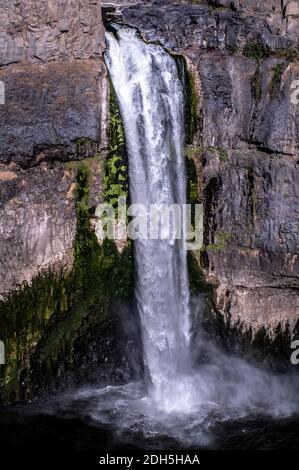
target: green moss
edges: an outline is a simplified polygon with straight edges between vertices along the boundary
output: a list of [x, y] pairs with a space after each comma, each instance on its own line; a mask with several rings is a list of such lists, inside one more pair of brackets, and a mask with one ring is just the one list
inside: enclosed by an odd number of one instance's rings
[[294, 48], [271, 50], [263, 45], [260, 41], [250, 41], [244, 46], [243, 51], [243, 55], [249, 58], [254, 59], [260, 62], [262, 60], [271, 56], [287, 60], [289, 62], [294, 63], [299, 60], [299, 49]]
[[172, 56], [176, 63], [178, 71], [179, 76], [184, 88], [185, 94], [185, 126], [186, 144], [189, 145], [193, 144], [200, 127], [200, 117], [198, 109], [198, 100], [197, 89], [195, 79], [188, 67], [186, 60], [183, 56], [177, 55], [172, 55]]
[[217, 231], [215, 234], [216, 245], [218, 243], [221, 245], [225, 245], [225, 246], [231, 241], [233, 236], [232, 233], [228, 232]]
[[195, 210], [196, 206], [199, 202], [199, 198], [198, 177], [197, 172], [194, 160], [193, 158], [186, 158], [186, 162], [187, 184], [187, 204], [191, 204], [191, 223], [194, 230], [195, 226]]
[[128, 167], [125, 140], [125, 136], [121, 117], [115, 93], [112, 85], [110, 82], [110, 113], [109, 136], [109, 146], [107, 158], [104, 168], [104, 176], [103, 185], [105, 202], [106, 202], [112, 205], [116, 208], [119, 197], [128, 197], [128, 174], [127, 165]]
[[[71, 272], [49, 272], [36, 276], [30, 285], [25, 283], [18, 287], [16, 291], [0, 303], [1, 338], [6, 346], [6, 365], [1, 367], [0, 397], [6, 400], [16, 400], [30, 396], [30, 392], [22, 383], [30, 370], [42, 370], [46, 379], [50, 379], [59, 357], [65, 357], [65, 361], [71, 361], [72, 346], [79, 333], [82, 334], [82, 325], [96, 305], [103, 326], [107, 323], [109, 316], [109, 306], [112, 298], [126, 298], [131, 296], [133, 287], [131, 246], [127, 247], [123, 254], [119, 254], [113, 242], [106, 240], [101, 247], [90, 224], [89, 209], [89, 190], [90, 168], [84, 162], [78, 165], [75, 201], [77, 218], [77, 227], [74, 245], [74, 264]], [[35, 357], [33, 365], [31, 359]]]
[[187, 183], [187, 200], [188, 204], [197, 204], [199, 199], [198, 190], [198, 184], [197, 177], [198, 179], [195, 163], [193, 159], [191, 158], [186, 158]]
[[261, 85], [261, 78], [260, 67], [258, 64], [256, 71], [251, 80], [251, 87], [253, 96], [256, 102], [259, 102], [261, 99], [262, 92]]
[[199, 129], [198, 103], [197, 89], [196, 88], [195, 80], [190, 71], [189, 72], [186, 66], [186, 90], [187, 94], [186, 105], [186, 144], [192, 144], [195, 136]]
[[195, 294], [203, 292], [211, 292], [211, 285], [206, 282], [203, 272], [201, 268], [200, 263], [195, 254], [195, 253], [189, 251], [187, 258], [188, 263], [189, 281], [189, 286], [191, 294]]
[[199, 146], [189, 145], [188, 145], [185, 150], [185, 156], [189, 159], [200, 158], [203, 152], [204, 152], [204, 148]]
[[[195, 146], [188, 146], [185, 153], [186, 157], [187, 183], [187, 203], [191, 205], [191, 222], [194, 230], [195, 226], [195, 206], [200, 203], [202, 197], [200, 194], [201, 189], [200, 187], [198, 169], [197, 165], [195, 164], [196, 160], [200, 158], [204, 150], [203, 148]], [[197, 294], [201, 292], [208, 292], [211, 290], [211, 286], [206, 282], [203, 271], [202, 272], [200, 257], [201, 253], [188, 251], [187, 259], [188, 263], [189, 285], [191, 294]]]
[[227, 248], [227, 244], [225, 243], [219, 243], [215, 244], [210, 244], [206, 246], [206, 251], [211, 252], [216, 252], [224, 250]]
[[273, 53], [277, 58], [281, 58], [285, 59], [289, 62], [295, 63], [296, 62], [299, 60], [299, 50], [295, 48], [290, 48], [286, 49], [280, 49], [273, 52], [275, 53]]
[[219, 157], [220, 161], [224, 163], [228, 161], [229, 159], [229, 155], [227, 150], [225, 149], [220, 149], [222, 148], [218, 149]]
[[204, 147], [192, 145], [188, 145], [185, 150], [185, 154], [187, 158], [192, 159], [196, 158], [200, 158], [204, 152], [210, 152], [217, 153], [219, 157], [219, 160], [223, 163], [227, 162], [229, 159], [229, 153], [227, 149], [215, 147]]
[[95, 162], [100, 162], [100, 153], [98, 152], [96, 152], [92, 157], [86, 158], [85, 157], [83, 161], [81, 160], [73, 160], [68, 162], [67, 161], [65, 165], [67, 169], [74, 170], [77, 172], [79, 168], [82, 164], [83, 163], [85, 167], [91, 169]]
[[259, 61], [267, 57], [269, 57], [270, 53], [269, 49], [265, 47], [264, 47], [262, 43], [258, 41], [251, 41], [253, 42], [249, 42], [244, 46], [243, 51], [243, 55], [249, 58]]
[[270, 86], [269, 92], [272, 99], [276, 98], [279, 94], [281, 84], [281, 80], [284, 69], [284, 68], [283, 64], [276, 64], [274, 68], [273, 69], [273, 76], [271, 81]]
[[225, 232], [217, 231], [215, 234], [215, 243], [207, 245], [205, 248], [207, 252], [216, 252], [221, 251], [226, 249], [231, 242], [233, 238], [233, 234], [229, 232]]
[[243, 246], [239, 246], [238, 249], [241, 253], [248, 255], [249, 255], [255, 251], [252, 248]]
[[76, 139], [76, 145], [80, 146], [87, 145], [93, 142], [92, 141], [92, 140], [88, 138], [83, 137], [81, 138]]
[[31, 285], [24, 283], [18, 287], [15, 293], [5, 298], [0, 304], [1, 335], [6, 347], [6, 366], [0, 366], [1, 376], [0, 395], [7, 399], [16, 400], [20, 398], [20, 383], [22, 370], [29, 366], [30, 351], [34, 348], [34, 344], [38, 343], [42, 336], [43, 332], [49, 323], [51, 318], [54, 314], [62, 315], [66, 312], [72, 302], [71, 276], [62, 272], [59, 273], [49, 272], [45, 274], [41, 274], [34, 278]]

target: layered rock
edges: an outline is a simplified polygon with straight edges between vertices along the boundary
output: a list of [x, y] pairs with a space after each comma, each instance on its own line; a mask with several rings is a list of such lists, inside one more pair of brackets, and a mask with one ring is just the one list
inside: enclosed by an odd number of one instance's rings
[[[69, 368], [75, 349], [74, 342], [78, 339], [79, 331], [85, 331], [92, 323], [100, 335], [101, 326], [109, 329], [108, 305], [110, 301], [109, 291], [103, 292], [104, 275], [101, 265], [103, 257], [111, 258], [108, 270], [111, 276], [118, 255], [101, 253], [90, 225], [90, 219], [102, 197], [101, 174], [102, 170], [101, 151], [107, 146], [106, 133], [108, 90], [106, 71], [102, 59], [104, 41], [100, 1], [54, 0], [12, 2], [1, 0], [0, 39], [0, 79], [2, 91], [0, 109], [0, 296], [0, 338], [5, 343], [6, 365], [0, 367], [0, 399], [20, 399], [33, 393], [37, 386], [46, 386], [62, 370]], [[43, 370], [43, 383], [37, 383], [27, 375]]]
[[92, 59], [101, 58], [103, 46], [103, 28], [101, 18], [101, 2], [97, 0], [92, 1], [84, 0], [42, 0], [37, 3], [33, 0], [19, 1], [1, 0], [0, 4], [1, 10], [0, 39], [0, 66], [22, 62], [37, 63], [43, 63], [55, 60], [62, 61], [74, 59]]
[[280, 34], [291, 37], [295, 40], [298, 40], [299, 22], [298, 12], [299, 8], [299, 4], [298, 0], [273, 0], [265, 2], [261, 2], [258, 0], [195, 0], [191, 1], [187, 0], [155, 0], [125, 1], [123, 2], [115, 0], [108, 3], [111, 5], [115, 4], [119, 10], [120, 4], [122, 9], [127, 6], [135, 3], [142, 4], [149, 4], [153, 7], [162, 7], [172, 5], [181, 4], [186, 5], [191, 4], [204, 6], [208, 4], [211, 11], [219, 9], [229, 9], [235, 12], [239, 12], [243, 15], [252, 15], [256, 18], [262, 19], [274, 30]]
[[[107, 99], [104, 94], [103, 85], [105, 78], [105, 71], [101, 62], [94, 60], [73, 60], [61, 62], [54, 61], [47, 64], [24, 64], [12, 65], [4, 69], [0, 69], [0, 78], [5, 84], [5, 104], [0, 107], [0, 130], [1, 134], [0, 151], [0, 162], [5, 163], [15, 162], [24, 167], [33, 166], [43, 161], [56, 160], [66, 161], [76, 158], [90, 157], [96, 154], [96, 144], [101, 142], [101, 118], [103, 101]], [[88, 140], [90, 145], [86, 145]]]
[[123, 20], [139, 29], [147, 40], [159, 40], [164, 47], [186, 51], [220, 49], [230, 48], [234, 50], [242, 48], [249, 41], [259, 40], [263, 46], [268, 47], [274, 50], [283, 49], [297, 45], [298, 39], [279, 33], [267, 23], [263, 17], [245, 14], [241, 11], [236, 12], [229, 9], [210, 9], [208, 5], [202, 3], [198, 5], [187, 5], [143, 6], [129, 7], [123, 11]]
[[[8, 293], [24, 280], [30, 281], [39, 270], [59, 264], [69, 263], [76, 222], [72, 187], [75, 181], [75, 172], [71, 175], [67, 168], [53, 163], [95, 157], [106, 144], [105, 130], [100, 123], [105, 121], [107, 102], [107, 86], [106, 73], [102, 60], [102, 53], [104, 44], [100, 2], [45, 0], [37, 3], [32, 1], [13, 2], [1, 0], [0, 49], [0, 80], [5, 86], [4, 104], [0, 106], [0, 163], [11, 166], [2, 166], [0, 179], [1, 209], [1, 240], [2, 264], [0, 293]], [[24, 170], [34, 166], [34, 170]]]
[[267, 155], [252, 148], [229, 150], [224, 158], [220, 151], [204, 151], [203, 156], [205, 164], [204, 173], [204, 181], [206, 220], [205, 236], [206, 252], [204, 256], [204, 265], [210, 281], [215, 287], [215, 306], [234, 324], [238, 323], [256, 332], [263, 328], [269, 328], [273, 333], [279, 324], [294, 327], [298, 319], [299, 308], [298, 277], [299, 269], [298, 206], [297, 202], [299, 185], [298, 162], [290, 156], [286, 158], [280, 154]]
[[51, 265], [63, 265], [70, 266], [72, 262], [72, 248], [76, 227], [76, 222], [74, 202], [74, 173], [60, 165], [51, 166], [44, 164], [26, 171], [22, 170], [15, 165], [0, 165], [0, 192], [1, 196], [0, 209], [0, 224], [1, 242], [0, 251], [1, 267], [0, 278], [1, 294], [3, 295], [10, 291], [12, 287], [25, 281], [29, 282], [41, 270], [45, 269]]

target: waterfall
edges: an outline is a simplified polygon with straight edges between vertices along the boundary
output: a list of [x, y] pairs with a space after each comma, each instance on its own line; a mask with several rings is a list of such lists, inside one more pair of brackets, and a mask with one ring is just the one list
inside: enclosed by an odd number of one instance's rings
[[[115, 25], [116, 33], [106, 32], [107, 49], [105, 59], [118, 101], [125, 131], [126, 143], [129, 160], [129, 179], [131, 203], [141, 204], [149, 210], [152, 204], [178, 205], [182, 207], [186, 202], [186, 181], [184, 155], [184, 91], [175, 60], [161, 46], [144, 43], [134, 29]], [[144, 351], [144, 363], [149, 377], [149, 392], [165, 407], [182, 409], [188, 402], [186, 378], [190, 369], [189, 344], [190, 327], [189, 312], [189, 293], [185, 238], [177, 239], [172, 229], [168, 239], [150, 240], [137, 240], [133, 243], [136, 268], [136, 282], [135, 295], [140, 319]]]

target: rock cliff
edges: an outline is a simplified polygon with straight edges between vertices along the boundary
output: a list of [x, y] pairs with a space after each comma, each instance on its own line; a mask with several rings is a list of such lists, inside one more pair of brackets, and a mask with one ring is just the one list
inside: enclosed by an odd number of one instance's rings
[[[109, 316], [114, 298], [130, 298], [132, 265], [130, 252], [120, 255], [114, 247], [98, 247], [91, 224], [97, 204], [105, 197], [103, 161], [109, 153], [108, 130], [111, 138], [121, 135], [118, 111], [109, 104], [109, 86], [103, 61], [104, 37], [100, 1], [76, 0], [9, 1], [0, 0], [0, 82], [5, 85], [4, 104], [0, 104], [0, 334], [7, 347], [7, 366], [0, 374], [0, 396], [6, 399], [26, 398], [38, 392], [37, 385], [62, 377], [66, 371], [71, 371], [67, 384], [79, 380], [74, 370], [79, 369], [79, 377], [89, 379], [83, 361], [110, 371], [123, 362], [123, 371], [116, 372], [117, 380], [130, 375], [129, 360], [122, 358], [120, 348], [113, 354], [111, 344], [126, 344], [125, 335], [117, 329], [117, 314]], [[137, 28], [146, 40], [158, 42], [171, 52], [185, 57], [190, 83], [189, 110], [193, 131], [186, 153], [195, 163], [199, 185], [198, 192], [204, 205], [204, 250], [193, 254], [205, 279], [212, 287], [212, 308], [229, 326], [249, 335], [249, 343], [262, 332], [273, 339], [279, 330], [293, 329], [299, 317], [298, 281], [299, 277], [298, 134], [299, 106], [291, 100], [294, 82], [299, 79], [298, 41], [299, 23], [299, 1], [275, 0], [263, 3], [252, 0], [185, 1], [158, 0], [153, 1], [103, 2], [103, 15]], [[113, 142], [113, 157], [123, 155], [123, 137], [120, 142]], [[114, 128], [109, 129], [109, 106]]]
[[104, 130], [100, 127], [107, 102], [107, 88], [105, 72], [102, 61], [102, 53], [104, 45], [100, 2], [83, 0], [62, 2], [58, 0], [28, 1], [14, 2], [1, 0], [0, 49], [0, 79], [5, 85], [5, 104], [0, 106], [0, 142], [1, 184], [0, 188], [1, 234], [1, 255], [0, 293], [6, 293], [24, 281], [30, 281], [37, 272], [59, 262], [68, 264], [71, 258], [71, 250], [75, 232], [74, 196], [75, 172], [69, 172], [65, 165], [55, 165], [57, 161], [66, 162], [95, 156], [105, 144]]
[[[78, 334], [91, 328], [100, 334], [104, 328], [106, 338], [115, 337], [111, 316], [106, 318], [108, 295], [101, 290], [105, 275], [101, 259], [111, 260], [107, 268], [110, 278], [118, 259], [114, 251], [99, 252], [90, 227], [90, 219], [102, 197], [101, 171], [102, 167], [101, 154], [107, 143], [106, 131], [108, 98], [107, 76], [103, 63], [104, 32], [100, 1], [74, 0], [11, 1], [1, 0], [0, 39], [0, 78], [2, 94], [0, 112], [0, 337], [5, 345], [6, 365], [0, 369], [0, 397], [7, 400], [24, 398], [36, 388], [54, 380], [57, 375], [77, 361], [79, 370], [83, 346], [77, 353], [75, 344]], [[86, 338], [84, 355], [90, 346]], [[98, 359], [104, 363], [105, 356], [103, 352]], [[92, 301], [86, 303], [86, 296]]]

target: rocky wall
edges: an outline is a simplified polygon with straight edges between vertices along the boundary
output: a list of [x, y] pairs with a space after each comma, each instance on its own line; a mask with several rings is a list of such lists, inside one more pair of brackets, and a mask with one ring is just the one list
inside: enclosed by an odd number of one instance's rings
[[[213, 287], [212, 305], [230, 326], [237, 325], [243, 332], [247, 331], [251, 341], [263, 329], [272, 340], [277, 330], [292, 331], [299, 319], [298, 261], [299, 245], [298, 173], [299, 107], [292, 99], [294, 83], [299, 77], [298, 35], [287, 32], [282, 23], [292, 10], [295, 16], [296, 6], [288, 4], [282, 9], [281, 2], [220, 2], [174, 5], [170, 2], [147, 6], [131, 7], [124, 10], [123, 21], [139, 29], [146, 40], [159, 42], [168, 49], [186, 58], [197, 96], [197, 121], [199, 125], [192, 144], [188, 149], [188, 155], [195, 161], [199, 178], [199, 194], [203, 194], [204, 210], [204, 247], [200, 253], [194, 253], [206, 277]], [[269, 23], [269, 13], [280, 13], [281, 25]]]

